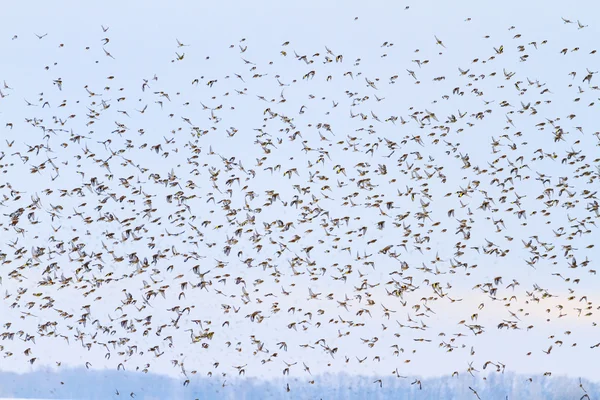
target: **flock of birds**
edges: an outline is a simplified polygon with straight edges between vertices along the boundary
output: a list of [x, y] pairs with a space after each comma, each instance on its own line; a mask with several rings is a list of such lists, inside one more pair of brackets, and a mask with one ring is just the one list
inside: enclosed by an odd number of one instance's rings
[[[4, 364], [63, 365], [51, 349], [68, 347], [69, 364], [148, 372], [171, 365], [187, 386], [196, 374], [223, 380], [270, 371], [312, 382], [333, 366], [393, 375], [419, 387], [410, 366], [434, 354], [440, 361], [457, 353], [468, 361], [447, 371], [454, 376], [512, 369], [510, 363], [499, 358], [478, 361], [474, 354], [490, 351], [472, 344], [482, 336], [495, 335], [508, 347], [513, 330], [535, 337], [534, 347], [519, 357], [549, 357], [577, 346], [593, 351], [600, 343], [572, 339], [580, 328], [596, 326], [597, 304], [590, 289], [597, 281], [592, 256], [600, 210], [597, 194], [600, 183], [600, 133], [589, 126], [599, 105], [594, 48], [556, 47], [551, 41], [525, 37], [513, 26], [499, 37], [481, 38], [488, 52], [452, 65], [443, 58], [462, 47], [432, 34], [428, 48], [411, 50], [405, 61], [385, 64], [387, 59], [401, 56], [393, 42], [382, 43], [371, 61], [324, 46], [302, 51], [286, 40], [270, 61], [264, 61], [246, 38], [225, 48], [239, 63], [220, 66], [221, 75], [207, 76], [182, 68], [201, 53], [200, 45], [173, 39], [170, 78], [151, 74], [135, 81], [119, 76], [120, 56], [109, 27], [102, 25], [97, 42], [81, 50], [91, 62], [77, 77], [62, 76], [57, 61], [37, 67], [46, 86], [35, 93], [25, 92], [8, 77], [0, 77], [0, 113], [4, 138], [0, 148], [0, 282], [2, 290], [0, 349]], [[13, 42], [33, 41], [60, 54], [69, 44], [54, 43], [52, 33], [13, 37]], [[543, 57], [559, 57], [557, 79], [544, 81], [548, 71], [527, 67]], [[93, 65], [103, 65], [115, 72], [98, 79]], [[415, 99], [402, 98], [408, 87], [422, 93]], [[587, 26], [564, 18], [564, 24], [583, 31]], [[576, 322], [566, 331], [559, 323], [564, 317]], [[187, 79], [185, 87], [172, 87], [175, 79]], [[557, 326], [549, 337], [535, 332]], [[566, 60], [577, 58], [571, 70]]]

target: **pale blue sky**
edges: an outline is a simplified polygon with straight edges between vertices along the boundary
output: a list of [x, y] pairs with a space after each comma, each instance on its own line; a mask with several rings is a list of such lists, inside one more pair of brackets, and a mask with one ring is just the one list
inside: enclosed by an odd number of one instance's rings
[[[479, 371], [487, 360], [506, 364], [507, 370], [540, 375], [546, 371], [599, 380], [591, 362], [597, 340], [596, 290], [599, 279], [587, 271], [594, 268], [597, 247], [589, 251], [586, 246], [594, 243], [593, 233], [572, 242], [579, 263], [589, 256], [589, 267], [570, 271], [560, 246], [567, 244], [566, 235], [556, 240], [551, 230], [563, 226], [570, 232], [566, 213], [581, 220], [589, 215], [580, 191], [598, 189], [572, 177], [575, 167], [559, 163], [572, 147], [586, 155], [592, 167], [599, 153], [592, 133], [597, 131], [597, 93], [582, 81], [586, 68], [596, 72], [598, 54], [590, 54], [600, 33], [593, 2], [303, 2], [292, 6], [282, 2], [63, 2], [62, 8], [44, 2], [14, 3], [4, 8], [0, 26], [0, 83], [4, 80], [11, 89], [2, 89], [0, 129], [13, 148], [0, 144], [7, 160], [16, 163], [1, 180], [26, 193], [21, 201], [6, 203], [3, 214], [28, 205], [36, 191], [46, 209], [59, 200], [64, 205], [62, 228], [55, 236], [85, 240], [87, 252], [102, 252], [103, 232], [115, 225], [83, 224], [70, 210], [85, 202], [85, 215], [100, 217], [94, 209], [102, 197], [58, 198], [59, 188], [75, 188], [94, 175], [111, 187], [111, 191], [132, 197], [130, 190], [118, 185], [118, 177], [139, 176], [145, 193], [155, 194], [153, 218], [163, 217], [161, 228], [139, 216], [131, 227], [146, 223], [147, 236], [156, 236], [156, 250], [148, 250], [145, 240], [114, 246], [118, 256], [136, 252], [149, 256], [174, 245], [181, 254], [196, 249], [180, 237], [158, 237], [165, 226], [171, 233], [182, 230], [166, 222], [178, 205], [165, 202], [165, 195], [179, 191], [151, 184], [150, 172], [166, 177], [173, 168], [183, 187], [189, 178], [201, 188], [183, 190], [199, 197], [188, 202], [197, 218], [194, 224], [211, 221], [204, 229], [204, 242], [217, 242], [215, 247], [196, 250], [207, 258], [183, 264], [182, 259], [160, 261], [160, 273], [152, 277], [170, 286], [165, 300], [159, 296], [141, 313], [128, 305], [128, 319], [152, 315], [155, 329], [174, 315], [166, 310], [178, 304], [196, 306], [190, 315], [181, 316], [180, 329], [142, 337], [143, 325], [127, 335], [146, 354], [132, 358], [126, 364], [128, 370], [151, 362], [153, 372], [178, 375], [170, 360], [185, 360], [186, 371], [196, 370], [204, 376], [218, 360], [222, 364], [216, 373], [238, 374], [232, 366], [248, 364], [246, 375], [268, 377], [281, 374], [285, 362], [299, 362], [292, 368], [292, 378], [311, 379], [301, 366], [304, 361], [314, 374], [342, 371], [387, 376], [396, 367], [403, 375], [465, 374], [470, 361]], [[92, 320], [118, 317], [125, 287], [141, 303], [144, 281], [151, 282], [149, 272], [99, 288], [85, 299], [82, 292], [67, 288], [57, 291], [55, 285], [46, 291], [56, 302], [54, 307], [75, 315], [73, 320], [61, 320], [55, 312], [37, 306], [28, 311], [37, 316], [20, 319], [22, 309], [10, 308], [20, 286], [29, 289], [19, 302], [39, 301], [34, 296], [42, 271], [27, 268], [21, 272], [27, 279], [17, 283], [8, 274], [23, 259], [1, 268], [2, 289], [13, 296], [0, 302], [0, 320], [14, 323], [8, 331], [36, 332], [36, 326], [56, 319], [58, 333], [70, 336], [70, 346], [63, 339], [36, 337], [36, 344], [17, 340], [0, 344], [15, 354], [1, 368], [26, 371], [41, 365], [82, 365], [89, 361], [93, 368], [114, 368], [124, 359], [114, 354], [105, 360], [105, 348], [95, 343], [89, 351], [78, 345], [66, 323], [94, 335], [90, 322], [84, 330], [77, 322], [83, 305], [92, 304]], [[443, 186], [438, 179], [427, 181], [433, 198], [431, 219], [442, 223], [433, 228], [430, 245], [434, 250], [421, 256], [409, 243], [407, 251], [395, 247], [412, 269], [408, 273], [419, 288], [403, 308], [398, 299], [386, 295], [389, 272], [399, 269], [400, 263], [377, 253], [387, 244], [400, 244], [404, 237], [377, 209], [341, 207], [342, 197], [360, 191], [355, 203], [365, 203], [367, 195], [385, 194], [398, 208], [393, 215], [413, 212], [405, 221], [416, 233], [419, 197], [413, 202], [396, 194], [413, 185], [416, 192], [421, 184], [402, 174], [395, 165], [402, 154], [421, 151], [424, 161], [415, 161], [422, 176], [429, 156], [449, 180]], [[207, 201], [213, 191], [216, 202], [226, 197], [210, 187], [209, 166], [221, 170], [218, 182], [223, 193], [230, 173], [260, 196], [252, 203], [264, 211], [256, 215], [256, 230], [264, 231], [263, 222], [295, 221], [295, 230], [279, 233], [275, 230], [261, 242], [265, 246], [259, 255], [245, 234], [228, 258], [222, 252], [223, 242], [234, 235], [235, 228], [212, 229], [226, 220], [220, 209]], [[494, 177], [463, 170], [455, 155], [468, 153], [472, 164], [483, 168], [505, 153], [512, 163], [522, 154], [532, 170], [520, 170], [532, 178], [527, 182], [513, 182], [525, 209], [538, 211], [525, 228], [512, 212], [493, 215], [477, 209], [484, 198], [476, 190], [471, 199], [458, 199], [455, 192], [476, 179], [496, 200], [503, 194], [489, 183]], [[330, 211], [330, 218], [362, 218], [332, 233], [339, 235], [368, 225], [367, 235], [338, 247], [352, 246], [352, 256], [343, 251], [324, 253], [333, 243], [319, 225], [321, 218], [300, 225], [296, 208], [261, 206], [266, 200], [264, 190], [277, 190], [285, 202], [297, 193], [292, 185], [308, 186], [309, 173], [316, 170], [332, 179], [310, 184], [316, 197], [328, 185], [327, 198], [317, 204]], [[40, 176], [30, 174], [14, 152], [42, 142], [42, 133], [25, 122], [26, 118], [43, 118], [48, 127], [54, 115], [65, 120], [71, 113], [78, 115], [63, 127], [91, 139], [70, 143], [68, 133], [51, 136], [56, 162], [70, 160], [52, 182], [48, 168]], [[455, 244], [462, 237], [455, 235], [457, 219], [470, 218], [459, 202], [469, 200], [475, 226], [461, 261], [479, 265], [466, 277], [462, 268], [454, 275], [432, 275], [414, 269], [431, 263], [437, 252], [443, 261], [437, 267], [448, 272]], [[566, 175], [581, 202], [575, 209], [552, 208], [552, 225], [542, 218], [537, 198], [544, 189], [535, 171], [552, 176], [553, 184]], [[97, 142], [111, 138], [115, 151], [129, 138], [136, 148], [125, 155], [150, 171], [143, 174], [116, 158], [109, 164], [116, 179], [109, 183], [103, 176], [106, 172], [84, 156], [81, 169], [74, 158], [86, 145], [98, 158], [111, 155]], [[323, 278], [311, 281], [309, 275], [293, 276], [288, 263], [295, 256], [289, 252], [278, 258], [268, 238], [286, 242], [296, 234], [304, 238], [289, 248], [300, 253], [307, 246], [316, 246], [311, 255], [318, 267], [328, 268]], [[406, 136], [421, 134], [426, 144], [423, 148], [410, 140], [390, 158], [383, 142], [374, 156], [348, 152], [334, 144], [353, 135], [362, 139], [360, 146], [383, 137], [400, 143]], [[421, 130], [410, 116], [413, 111], [434, 111], [442, 124], [450, 114], [468, 113], [436, 147], [427, 136], [433, 126]], [[520, 241], [535, 235], [555, 245], [558, 265], [542, 261], [532, 270], [523, 260], [530, 257]], [[428, 304], [437, 313], [426, 318], [410, 307], [433, 293], [423, 280], [453, 285], [450, 296], [464, 301], [451, 304], [446, 298]], [[510, 297], [514, 292], [505, 288], [514, 277], [521, 283], [514, 291], [518, 299], [508, 308], [472, 287], [498, 276], [504, 277], [498, 297]], [[178, 301], [180, 279], [174, 278], [181, 273], [191, 282], [197, 282], [190, 268], [198, 262], [214, 283], [208, 292], [198, 288], [186, 290], [186, 299]], [[346, 180], [359, 174], [353, 167], [362, 161], [370, 163], [372, 182], [381, 185], [369, 194], [354, 185], [337, 188], [336, 180]], [[191, 175], [190, 149], [183, 146], [191, 140], [189, 119], [194, 126], [218, 128], [200, 138], [199, 177]], [[373, 309], [354, 299], [348, 311], [338, 306], [362, 281], [357, 272], [366, 273], [372, 288]], [[189, 327], [197, 334], [199, 327], [192, 320], [211, 320], [215, 335], [207, 350], [190, 343]], [[39, 246], [53, 233], [49, 225], [29, 226], [16, 248]], [[278, 283], [260, 267], [249, 269], [237, 257], [239, 249], [256, 264], [270, 256], [283, 275]], [[255, 162], [265, 155], [254, 143], [263, 121], [277, 146], [260, 167]], [[560, 116], [560, 124], [570, 133], [564, 142], [554, 143], [551, 129], [537, 130], [535, 124]], [[226, 158], [235, 157], [247, 170], [255, 169], [257, 178], [244, 182], [246, 176], [236, 169], [228, 173], [218, 155], [209, 155], [209, 147]], [[264, 121], [266, 108], [292, 118], [302, 137], [293, 142], [279, 118]], [[485, 246], [485, 238], [511, 251], [506, 257], [478, 255], [469, 246]], [[114, 212], [122, 220], [146, 207], [109, 201], [102, 210]], [[536, 283], [558, 297], [526, 305], [526, 292]], [[485, 334], [474, 336], [458, 322], [478, 312]], [[490, 140], [509, 133], [519, 149], [499, 148], [501, 153], [491, 154]], [[254, 355], [251, 334], [280, 356], [263, 365], [267, 354]], [[112, 105], [95, 124], [86, 126], [86, 107], [101, 110], [101, 99]], [[585, 294], [594, 303], [594, 316], [577, 318], [578, 301]], [[114, 271], [114, 278], [133, 270], [124, 263], [113, 266], [105, 250], [105, 270], [95, 277]], [[330, 158], [317, 165], [318, 153], [303, 153], [300, 141], [329, 150]], [[519, 315], [521, 332], [496, 329], [501, 320], [513, 320], [507, 309]], [[519, 101], [552, 100], [538, 107], [538, 115], [521, 114]], [[395, 320], [406, 325], [406, 314], [430, 327], [427, 331], [400, 329]], [[353, 273], [344, 284], [330, 276], [340, 276], [333, 264], [353, 264]], [[308, 309], [323, 327], [303, 330], [300, 323]], [[235, 277], [242, 276], [253, 301], [244, 305]], [[537, 147], [560, 158], [529, 163]], [[323, 337], [331, 347], [339, 347], [335, 360], [314, 343]], [[245, 199], [234, 182], [231, 208], [243, 208]], [[497, 233], [486, 216], [503, 217], [507, 230]], [[356, 252], [374, 254], [375, 269], [356, 260]], [[365, 323], [364, 328], [328, 323], [333, 317]], [[323, 65], [327, 45], [343, 62]], [[371, 98], [363, 104], [353, 106], [346, 90]], [[321, 141], [314, 126], [330, 123], [333, 134], [320, 130], [331, 142]], [[437, 345], [459, 333], [451, 354]], [[538, 80], [553, 92], [544, 96], [526, 80]], [[486, 77], [475, 82], [459, 74], [458, 67]], [[267, 318], [259, 324], [244, 317], [260, 309]], [[61, 260], [64, 276], [73, 274], [78, 265]], [[112, 132], [116, 121], [130, 128], [121, 138]], [[241, 308], [239, 314], [222, 314], [221, 303]], [[52, 108], [28, 107], [23, 99], [36, 104], [41, 96]], [[18, 237], [12, 229], [0, 233], [3, 244]], [[165, 355], [157, 359], [146, 350], [158, 344]], [[149, 150], [162, 142], [163, 151], [170, 151], [168, 159]], [[200, 103], [212, 108], [221, 120], [217, 125]], [[126, 336], [120, 326], [115, 336], [96, 339], [99, 343]], [[513, 85], [518, 79], [529, 91], [521, 97]], [[503, 211], [516, 199], [513, 193], [507, 193], [507, 203], [495, 205]], [[349, 177], [334, 174], [334, 164], [344, 165]], [[383, 316], [381, 305], [397, 311], [389, 321]], [[541, 353], [557, 340], [564, 340], [550, 355]], [[388, 175], [374, 174], [378, 164], [387, 163]], [[283, 169], [272, 176], [263, 168], [280, 164]], [[443, 142], [461, 143], [449, 156]], [[231, 273], [226, 286], [217, 283], [219, 274]], [[566, 283], [552, 273], [580, 280], [580, 284]], [[294, 59], [294, 51], [309, 58], [314, 65]], [[409, 123], [382, 122], [394, 114]], [[286, 169], [298, 168], [292, 179], [280, 176]], [[279, 100], [282, 91], [286, 102], [263, 102], [256, 96]], [[214, 258], [230, 263], [222, 270], [215, 268]], [[274, 300], [283, 311], [272, 315], [269, 309]], [[355, 315], [362, 308], [371, 308], [372, 317]], [[309, 288], [323, 296], [307, 302]], [[452, 96], [452, 89], [460, 85], [466, 96]], [[493, 109], [482, 121], [470, 115]], [[171, 334], [175, 347], [171, 350], [162, 339]], [[379, 340], [371, 349], [359, 338]], [[504, 160], [497, 163], [506, 169], [500, 176], [506, 178], [510, 169]], [[404, 348], [404, 354], [393, 356], [392, 345]], [[240, 131], [231, 139], [224, 131], [233, 127]], [[517, 73], [511, 80], [504, 79], [503, 69]], [[514, 126], [508, 126], [505, 115], [511, 109]], [[306, 310], [295, 315], [286, 312], [292, 306]], [[314, 69], [315, 79], [303, 80], [301, 77]], [[379, 79], [376, 91], [364, 81]], [[364, 113], [368, 119], [350, 118], [350, 113]], [[254, 294], [253, 280], [265, 281]], [[168, 92], [171, 102], [152, 93]], [[469, 92], [476, 88], [485, 93], [478, 98]], [[456, 219], [446, 217], [449, 209], [456, 209]], [[377, 221], [386, 220], [386, 228], [378, 231]], [[47, 187], [55, 191], [50, 197], [40, 192]], [[421, 68], [411, 60], [430, 60]], [[504, 53], [495, 55], [494, 47], [504, 46]], [[373, 135], [355, 129], [373, 127]], [[287, 341], [287, 353], [275, 343]], [[519, 62], [519, 55], [529, 54], [529, 61]], [[442, 40], [446, 49], [436, 45], [435, 35]], [[338, 329], [353, 334], [338, 338]], [[215, 295], [215, 288], [234, 298]], [[62, 79], [62, 92], [52, 82]], [[499, 107], [504, 99], [515, 107]], [[89, 97], [83, 86], [100, 96]], [[399, 75], [395, 84], [389, 84], [390, 76]], [[165, 272], [169, 264], [175, 264], [174, 272]], [[560, 303], [566, 316], [558, 318]], [[150, 88], [140, 91], [146, 78]], [[298, 331], [286, 327], [296, 321]], [[406, 72], [414, 71], [420, 84]], [[281, 295], [282, 286], [293, 294]], [[315, 350], [298, 347], [309, 343]], [[588, 27], [577, 29], [577, 20]]]

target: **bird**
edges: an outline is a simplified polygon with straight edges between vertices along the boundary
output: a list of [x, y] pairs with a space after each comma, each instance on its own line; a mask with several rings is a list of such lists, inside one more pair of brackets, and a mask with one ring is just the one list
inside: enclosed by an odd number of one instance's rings
[[436, 41], [436, 44], [441, 46], [445, 48], [446, 48], [446, 47], [440, 39], [436, 36], [434, 36]]

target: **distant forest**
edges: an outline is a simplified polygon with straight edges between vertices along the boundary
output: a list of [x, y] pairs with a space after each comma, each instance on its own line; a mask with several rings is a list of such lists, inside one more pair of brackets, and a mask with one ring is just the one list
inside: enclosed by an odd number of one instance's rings
[[531, 382], [527, 376], [510, 373], [489, 375], [485, 381], [482, 376], [470, 376], [429, 378], [418, 381], [414, 378], [398, 378], [394, 375], [380, 378], [342, 374], [319, 376], [312, 385], [307, 379], [281, 378], [267, 380], [234, 378], [230, 381], [227, 377], [191, 377], [189, 384], [183, 385], [185, 379], [178, 379], [156, 374], [106, 370], [91, 370], [83, 369], [44, 370], [23, 374], [0, 372], [0, 397], [59, 399], [132, 399], [140, 400], [161, 399], [198, 399], [205, 400], [216, 399], [255, 400], [296, 398], [303, 399], [432, 399], [449, 400], [478, 399], [474, 392], [483, 400], [498, 399], [559, 400], [578, 399], [600, 399], [600, 384], [578, 379], [558, 376], [534, 378]]

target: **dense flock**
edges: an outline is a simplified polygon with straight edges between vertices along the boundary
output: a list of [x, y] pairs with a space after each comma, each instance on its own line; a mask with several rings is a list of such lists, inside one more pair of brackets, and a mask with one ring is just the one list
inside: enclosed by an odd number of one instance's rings
[[[530, 379], [552, 375], [554, 366], [596, 356], [600, 339], [590, 339], [598, 317], [596, 266], [600, 145], [597, 53], [594, 47], [560, 44], [523, 33], [517, 25], [455, 43], [434, 32], [413, 49], [396, 37], [369, 47], [366, 55], [320, 43], [298, 45], [282, 36], [277, 48], [244, 38], [223, 45], [217, 57], [207, 53], [199, 40], [173, 36], [170, 53], [154, 52], [144, 71], [132, 70], [124, 41], [106, 26], [89, 27], [93, 41], [84, 46], [54, 39], [52, 30], [2, 38], [6, 48], [29, 46], [40, 53], [39, 64], [23, 66], [23, 76], [0, 76], [0, 220], [1, 364], [54, 367], [69, 366], [177, 374], [185, 387], [199, 375], [226, 382], [245, 377], [288, 376], [287, 392], [298, 379], [314, 384], [322, 373], [341, 371], [372, 375], [375, 387], [389, 374], [418, 387], [428, 368], [440, 374], [481, 376], [543, 365]], [[555, 28], [585, 38], [587, 25], [575, 19], [551, 21]]]

